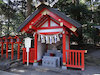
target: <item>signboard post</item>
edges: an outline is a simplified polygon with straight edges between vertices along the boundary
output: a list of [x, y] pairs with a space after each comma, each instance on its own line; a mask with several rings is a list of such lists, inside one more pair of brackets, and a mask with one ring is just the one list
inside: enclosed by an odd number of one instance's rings
[[28, 37], [26, 38], [25, 39], [25, 46], [27, 54], [27, 67], [29, 64], [29, 49], [31, 46], [31, 41], [32, 39]]

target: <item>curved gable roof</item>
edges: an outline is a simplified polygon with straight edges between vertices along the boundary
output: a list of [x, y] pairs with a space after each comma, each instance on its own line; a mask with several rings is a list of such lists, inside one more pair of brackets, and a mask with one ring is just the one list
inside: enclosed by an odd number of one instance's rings
[[25, 20], [20, 26], [17, 30], [18, 32], [31, 20], [44, 8], [48, 9], [49, 10], [57, 15], [62, 18], [66, 21], [70, 23], [76, 27], [78, 28], [81, 27], [81, 24], [80, 24], [76, 21], [69, 17], [68, 17], [63, 13], [55, 9], [50, 7], [43, 4], [39, 6], [37, 10], [36, 10], [29, 16], [25, 19]]

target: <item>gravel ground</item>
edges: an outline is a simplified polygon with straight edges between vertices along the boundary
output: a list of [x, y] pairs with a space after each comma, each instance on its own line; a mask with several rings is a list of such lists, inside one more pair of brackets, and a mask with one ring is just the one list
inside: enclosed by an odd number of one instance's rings
[[31, 63], [28, 67], [25, 65], [21, 64], [17, 64], [17, 66], [13, 65], [15, 66], [13, 66], [9, 69], [5, 71], [0, 71], [0, 75], [100, 75], [100, 50], [96, 50], [90, 53], [86, 54], [85, 59], [85, 66], [86, 66], [84, 71], [79, 70], [75, 69], [71, 69], [63, 70], [60, 68], [48, 68], [40, 66], [36, 67], [33, 67]]

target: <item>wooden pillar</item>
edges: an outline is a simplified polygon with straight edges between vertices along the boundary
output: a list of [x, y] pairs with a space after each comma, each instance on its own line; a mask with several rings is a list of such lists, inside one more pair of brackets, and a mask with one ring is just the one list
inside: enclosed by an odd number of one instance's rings
[[68, 35], [69, 45], [69, 51], [70, 49], [70, 34]]
[[2, 42], [1, 51], [1, 57], [3, 57], [3, 44]]
[[17, 55], [17, 59], [20, 59], [20, 43], [18, 43], [18, 48]]
[[34, 45], [35, 53], [34, 62], [37, 62], [37, 32], [35, 35], [34, 41]]
[[12, 42], [11, 47], [12, 45], [11, 50], [11, 58], [13, 61], [14, 49], [13, 45], [14, 45]]
[[64, 32], [63, 37], [63, 65], [66, 65], [66, 34]]
[[8, 42], [6, 42], [6, 60], [8, 57]]
[[84, 71], [84, 53], [82, 51], [81, 59], [82, 67], [82, 71]]

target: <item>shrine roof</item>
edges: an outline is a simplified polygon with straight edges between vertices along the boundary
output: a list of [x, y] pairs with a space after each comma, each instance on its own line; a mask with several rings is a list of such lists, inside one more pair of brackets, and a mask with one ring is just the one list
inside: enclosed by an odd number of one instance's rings
[[70, 23], [76, 27], [78, 28], [81, 27], [81, 24], [69, 17], [65, 14], [59, 11], [54, 8], [52, 8], [46, 5], [42, 4], [38, 7], [38, 9], [34, 11], [31, 15], [28, 16], [25, 20], [19, 27], [17, 30], [19, 32], [25, 25], [29, 23], [29, 21], [30, 21], [44, 8], [45, 8], [54, 13], [65, 20], [66, 21]]

